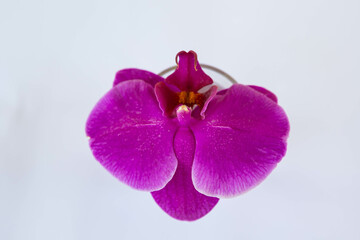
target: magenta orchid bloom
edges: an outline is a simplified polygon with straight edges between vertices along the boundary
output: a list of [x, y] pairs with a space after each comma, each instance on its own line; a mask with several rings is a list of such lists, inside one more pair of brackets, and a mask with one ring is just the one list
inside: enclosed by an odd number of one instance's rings
[[[113, 87], [97, 104], [90, 114], [86, 126], [86, 130], [92, 152], [97, 160], [114, 176], [129, 186], [139, 190], [150, 191], [157, 204], [169, 215], [180, 220], [192, 221], [203, 217], [216, 205], [220, 198], [234, 197], [254, 187], [268, 176], [285, 154], [287, 137], [289, 132], [289, 122], [283, 109], [278, 105], [276, 95], [261, 87], [236, 84], [227, 89], [217, 92], [217, 86], [210, 86], [213, 82], [211, 78], [205, 74], [197, 60], [197, 55], [194, 51], [186, 52], [182, 51], [176, 56], [179, 60], [177, 70], [165, 79], [160, 76], [147, 71], [136, 69], [126, 69], [119, 71], [116, 75]], [[206, 86], [208, 91], [201, 91]]]

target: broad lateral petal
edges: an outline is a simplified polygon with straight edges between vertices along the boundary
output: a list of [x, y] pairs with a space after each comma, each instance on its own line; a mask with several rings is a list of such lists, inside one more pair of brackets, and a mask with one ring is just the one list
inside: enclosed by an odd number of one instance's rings
[[193, 221], [202, 217], [208, 213], [217, 203], [219, 199], [217, 198], [205, 196], [197, 191], [192, 184], [191, 173], [191, 169], [195, 148], [195, 140], [191, 131], [186, 127], [182, 127], [176, 133], [174, 141], [174, 147], [177, 159], [178, 159], [178, 166], [175, 174], [171, 181], [161, 190], [152, 192], [152, 195], [157, 204], [169, 215], [179, 220]]
[[286, 115], [282, 108], [276, 104], [273, 100], [261, 93], [247, 86], [236, 84], [231, 87], [222, 95], [215, 96], [207, 108], [205, 120], [196, 122], [198, 123], [191, 127], [194, 133], [197, 143], [192, 172], [192, 176], [195, 188], [202, 193], [209, 196], [220, 197], [232, 197], [250, 189], [260, 183], [273, 169], [285, 154], [286, 150], [286, 141], [289, 130], [289, 123]]
[[121, 82], [129, 80], [142, 80], [148, 83], [154, 87], [156, 83], [163, 81], [165, 80], [160, 76], [148, 71], [134, 68], [129, 68], [127, 69], [123, 69], [117, 72], [114, 79], [113, 86], [114, 86]]
[[155, 96], [153, 87], [149, 84], [141, 80], [136, 80], [132, 81], [126, 81], [118, 84], [114, 87], [100, 100], [92, 111], [88, 119], [86, 126], [86, 131], [92, 151], [96, 159], [111, 173], [121, 181], [136, 189], [142, 190], [153, 191], [163, 188], [173, 176], [176, 169], [177, 163], [172, 144], [174, 135], [177, 125], [163, 117]]
[[182, 91], [194, 91], [196, 92], [203, 87], [212, 84], [213, 80], [207, 75], [203, 71], [197, 59], [197, 54], [193, 51], [186, 52], [184, 51], [180, 51], [177, 56], [179, 59], [178, 66], [174, 73], [168, 76], [165, 80], [166, 83], [174, 85], [178, 87]]

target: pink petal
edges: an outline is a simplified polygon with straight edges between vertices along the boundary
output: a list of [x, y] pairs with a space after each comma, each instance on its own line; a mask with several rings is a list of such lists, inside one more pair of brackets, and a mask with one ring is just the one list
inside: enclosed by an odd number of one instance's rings
[[217, 197], [232, 197], [250, 189], [260, 183], [273, 169], [285, 154], [286, 150], [286, 141], [289, 130], [289, 123], [286, 115], [282, 108], [276, 104], [273, 100], [248, 86], [237, 84], [231, 87], [227, 92], [222, 95], [217, 95], [210, 103], [206, 112], [206, 118], [191, 127], [194, 133], [197, 143], [193, 165], [192, 178], [196, 189], [205, 195]]
[[275, 94], [264, 88], [258, 86], [252, 85], [247, 85], [250, 87], [263, 94], [271, 99], [275, 102], [277, 103], [277, 98]]
[[166, 83], [174, 85], [178, 87], [182, 91], [191, 91], [196, 92], [203, 87], [209, 85], [213, 83], [212, 79], [204, 73], [197, 59], [197, 54], [193, 51], [186, 52], [184, 51], [180, 51], [177, 56], [179, 59], [178, 67], [173, 74], [169, 75], [165, 80]]
[[151, 72], [139, 69], [131, 68], [127, 68], [129, 69], [123, 69], [117, 72], [114, 81], [113, 86], [114, 86], [121, 82], [129, 80], [142, 80], [152, 85], [153, 87], [158, 82], [165, 81], [162, 77]]
[[100, 100], [92, 111], [88, 119], [86, 127], [86, 132], [89, 138], [90, 146], [95, 157], [106, 169], [121, 181], [136, 189], [142, 190], [153, 191], [163, 188], [170, 180], [173, 176], [177, 167], [177, 163], [172, 144], [177, 125], [163, 117], [154, 93], [153, 87], [149, 84], [141, 80], [121, 82], [113, 88]]
[[175, 153], [178, 160], [178, 167], [172, 180], [162, 189], [158, 191], [152, 192], [152, 196], [157, 203], [166, 213], [175, 218], [181, 220], [193, 221], [202, 217], [208, 213], [217, 203], [219, 199], [217, 198], [206, 196], [196, 191], [192, 183], [191, 172], [195, 147], [195, 140], [192, 132], [186, 127], [182, 127], [177, 132], [175, 136], [174, 143]]
[[[258, 86], [252, 85], [248, 85], [246, 86], [250, 87], [255, 90], [263, 94], [272, 100], [277, 103], [278, 100], [277, 99], [276, 95], [270, 91], [264, 88]], [[224, 89], [218, 92], [217, 91], [217, 95], [224, 95], [227, 91], [229, 89]]]

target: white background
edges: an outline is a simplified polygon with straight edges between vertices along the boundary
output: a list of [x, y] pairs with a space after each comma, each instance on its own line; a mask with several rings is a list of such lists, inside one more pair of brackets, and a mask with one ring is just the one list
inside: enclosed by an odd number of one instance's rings
[[[328, 1], [323, 0], [283, 1], [256, 0], [252, 1], [88, 1], [1, 0], [0, 9], [0, 239], [184, 239], [360, 239], [360, 173], [359, 153], [360, 117], [360, 2], [356, 0]], [[93, 106], [111, 86], [116, 70], [128, 67], [147, 69], [156, 73], [173, 64], [177, 51], [193, 49], [198, 53], [199, 61], [219, 67], [235, 77], [238, 82], [263, 86], [276, 93], [290, 120], [291, 128], [287, 155], [275, 170], [260, 186], [237, 198], [221, 200], [212, 212], [196, 222], [183, 222], [172, 219], [157, 206], [148, 193], [134, 190], [119, 182], [100, 166], [90, 152], [84, 130], [87, 117]]]

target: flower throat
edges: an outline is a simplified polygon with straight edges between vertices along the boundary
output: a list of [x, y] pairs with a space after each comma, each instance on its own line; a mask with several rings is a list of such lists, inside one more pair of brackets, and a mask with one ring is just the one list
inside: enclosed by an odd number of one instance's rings
[[205, 99], [203, 94], [199, 93], [196, 93], [192, 91], [182, 91], [178, 93], [178, 102], [181, 104], [186, 105], [190, 107], [193, 107], [195, 104], [199, 106], [203, 106], [204, 102]]

